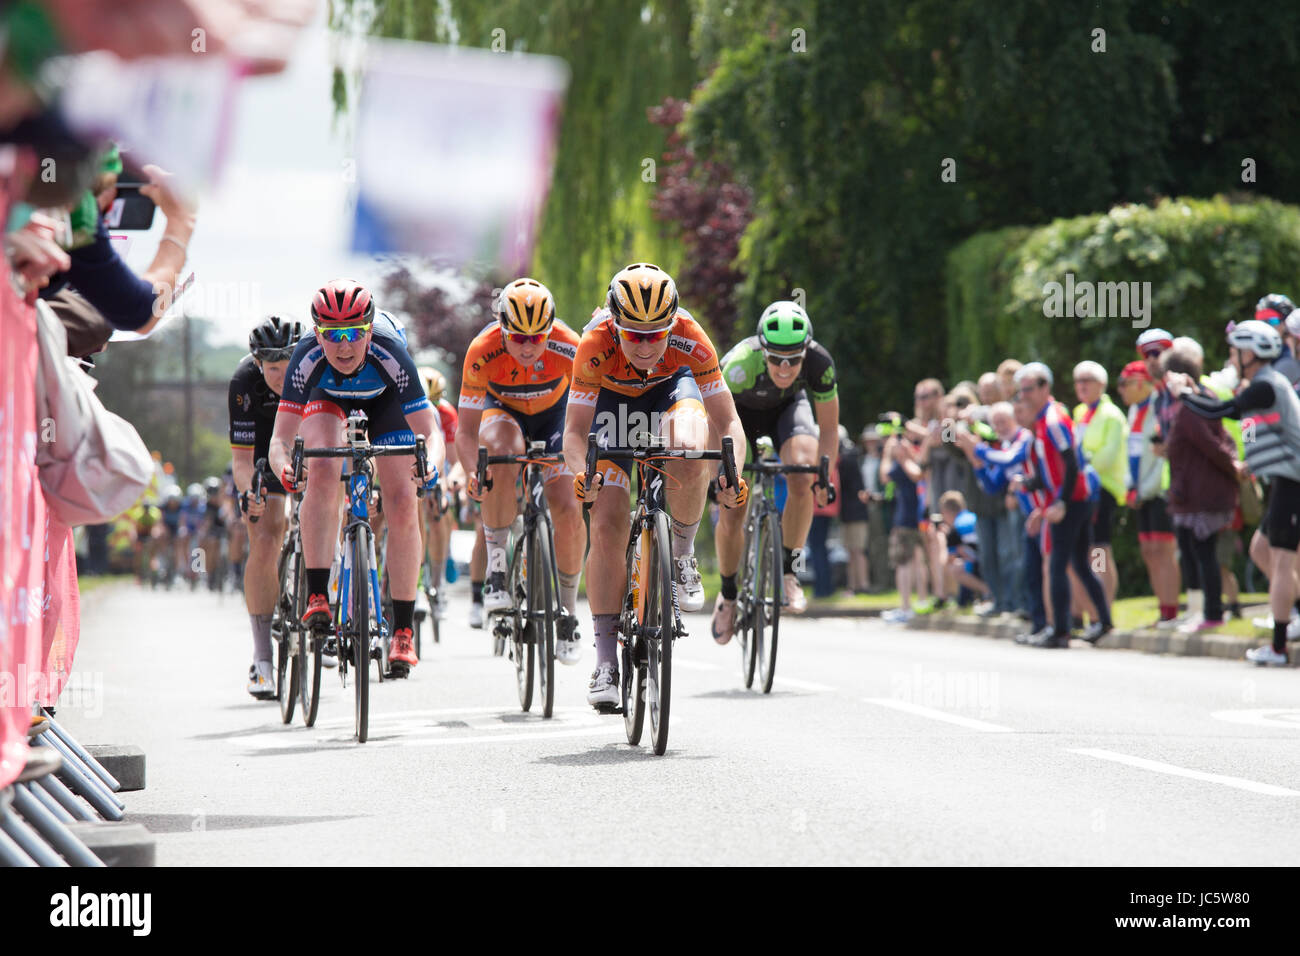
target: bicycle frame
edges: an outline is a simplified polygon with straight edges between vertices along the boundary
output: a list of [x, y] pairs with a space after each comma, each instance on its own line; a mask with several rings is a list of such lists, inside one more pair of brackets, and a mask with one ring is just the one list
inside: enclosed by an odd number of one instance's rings
[[[379, 581], [373, 532], [369, 523], [369, 506], [372, 467], [366, 454], [356, 454], [358, 446], [353, 445], [354, 454], [350, 462], [350, 468], [341, 479], [347, 483], [350, 504], [347, 522], [343, 531], [344, 546], [339, 581], [339, 599], [337, 617], [337, 634], [346, 635], [353, 623], [352, 602], [353, 572], [356, 548], [368, 547], [369, 593], [371, 635], [355, 635], [356, 639], [366, 641], [365, 651], [369, 652], [369, 641], [377, 635], [381, 640], [387, 633], [387, 625], [379, 606]], [[341, 676], [345, 677], [347, 654], [339, 657]]]

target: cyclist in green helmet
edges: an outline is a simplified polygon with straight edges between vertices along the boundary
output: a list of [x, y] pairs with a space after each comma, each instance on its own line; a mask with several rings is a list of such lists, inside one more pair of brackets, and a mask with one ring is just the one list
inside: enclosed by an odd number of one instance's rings
[[[804, 308], [792, 301], [776, 301], [766, 308], [759, 320], [756, 333], [740, 342], [722, 358], [722, 377], [732, 393], [751, 451], [760, 436], [770, 436], [784, 464], [816, 465], [822, 455], [829, 456], [833, 472], [838, 454], [839, 406], [834, 362], [826, 349], [814, 340], [812, 324]], [[814, 506], [827, 504], [827, 489], [814, 487], [815, 474], [787, 475], [788, 495], [782, 520], [782, 536], [784, 540], [784, 598], [789, 611], [802, 614], [807, 602], [794, 570], [810, 528]], [[714, 537], [722, 583], [713, 614], [713, 636], [718, 643], [726, 644], [734, 632], [736, 580], [743, 544], [744, 509], [722, 510]]]

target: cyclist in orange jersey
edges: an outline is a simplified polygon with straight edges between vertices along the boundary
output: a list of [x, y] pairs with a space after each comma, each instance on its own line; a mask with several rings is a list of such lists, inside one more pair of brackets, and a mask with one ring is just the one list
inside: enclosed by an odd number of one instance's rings
[[[611, 281], [604, 309], [596, 311], [579, 344], [564, 434], [564, 452], [579, 498], [593, 503], [587, 585], [596, 638], [597, 666], [589, 685], [588, 702], [595, 706], [619, 703], [616, 626], [626, 587], [624, 553], [630, 526], [629, 459], [602, 459], [591, 489], [584, 487], [587, 438], [592, 430], [611, 447], [638, 446], [645, 432], [665, 438], [671, 448], [706, 449], [711, 424], [719, 436], [730, 436], [736, 448], [744, 448], [745, 436], [730, 392], [722, 379], [717, 350], [699, 324], [680, 306], [673, 279], [656, 266], [640, 262], [623, 269]], [[703, 605], [703, 591], [694, 551], [694, 539], [705, 506], [708, 486], [717, 468], [709, 461], [684, 459], [666, 463], [666, 500], [672, 519], [673, 588], [679, 608], [698, 611]], [[722, 487], [718, 498], [725, 507], [743, 507], [748, 490], [742, 478], [735, 488]]]
[[[455, 442], [462, 461], [467, 463], [468, 495], [480, 503], [487, 554], [487, 577], [482, 606], [487, 613], [513, 605], [507, 584], [507, 544], [517, 510], [516, 487], [520, 466], [492, 465], [488, 471], [492, 488], [480, 488], [473, 467], [481, 444], [491, 456], [524, 454], [529, 442], [545, 441], [547, 454], [561, 453], [567, 398], [579, 336], [555, 316], [554, 300], [547, 288], [532, 278], [520, 278], [505, 286], [496, 302], [496, 321], [483, 329], [470, 345], [464, 363], [459, 403], [460, 419]], [[563, 664], [576, 664], [582, 657], [576, 625], [576, 598], [587, 537], [578, 503], [559, 479], [573, 476], [562, 463], [545, 469], [545, 492], [552, 519], [562, 612], [557, 625], [556, 656]]]

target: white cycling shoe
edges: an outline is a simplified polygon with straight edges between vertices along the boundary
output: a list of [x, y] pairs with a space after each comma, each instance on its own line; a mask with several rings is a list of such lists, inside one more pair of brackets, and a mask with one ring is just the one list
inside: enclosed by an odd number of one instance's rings
[[582, 655], [576, 617], [569, 614], [564, 614], [559, 618], [555, 646], [556, 659], [561, 663], [567, 665], [575, 665], [580, 662]]
[[482, 629], [484, 617], [484, 608], [482, 603], [472, 603], [469, 616], [469, 624], [471, 628], [478, 629]]
[[247, 689], [249, 694], [260, 700], [272, 700], [276, 698], [275, 677], [273, 666], [270, 661], [257, 661], [250, 669]]
[[1263, 646], [1246, 651], [1246, 659], [1258, 665], [1286, 666], [1289, 662], [1286, 654], [1277, 652], [1271, 645], [1263, 645]]
[[513, 605], [504, 573], [497, 572], [490, 575], [485, 585], [483, 593], [483, 606], [486, 613], [490, 614], [496, 611], [509, 610]]
[[598, 665], [591, 678], [587, 698], [589, 704], [598, 709], [609, 707], [616, 707], [621, 703], [617, 665], [610, 663], [603, 663]]
[[704, 592], [695, 554], [673, 558], [677, 569], [673, 584], [674, 591], [679, 610], [692, 612], [701, 610], [704, 605]]

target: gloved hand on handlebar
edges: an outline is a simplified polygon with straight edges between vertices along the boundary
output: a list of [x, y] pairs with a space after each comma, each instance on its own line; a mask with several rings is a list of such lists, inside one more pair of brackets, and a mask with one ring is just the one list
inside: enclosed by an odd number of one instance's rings
[[593, 485], [590, 491], [590, 497], [588, 497], [588, 490], [585, 486], [585, 474], [580, 473], [574, 476], [574, 487], [575, 495], [579, 501], [590, 501], [594, 502], [603, 484], [603, 476], [598, 470], [593, 477]]
[[[745, 507], [748, 499], [748, 484], [742, 476], [737, 475], [737, 485], [734, 492], [725, 484], [726, 480], [725, 476], [719, 475], [718, 480], [718, 502], [728, 509]], [[728, 498], [733, 498], [732, 502], [728, 503]]]
[[292, 465], [286, 465], [283, 470], [280, 477], [280, 482], [287, 492], [292, 493], [296, 493], [302, 491], [305, 487], [307, 477], [305, 472], [301, 481], [295, 483], [294, 478], [294, 471]]

